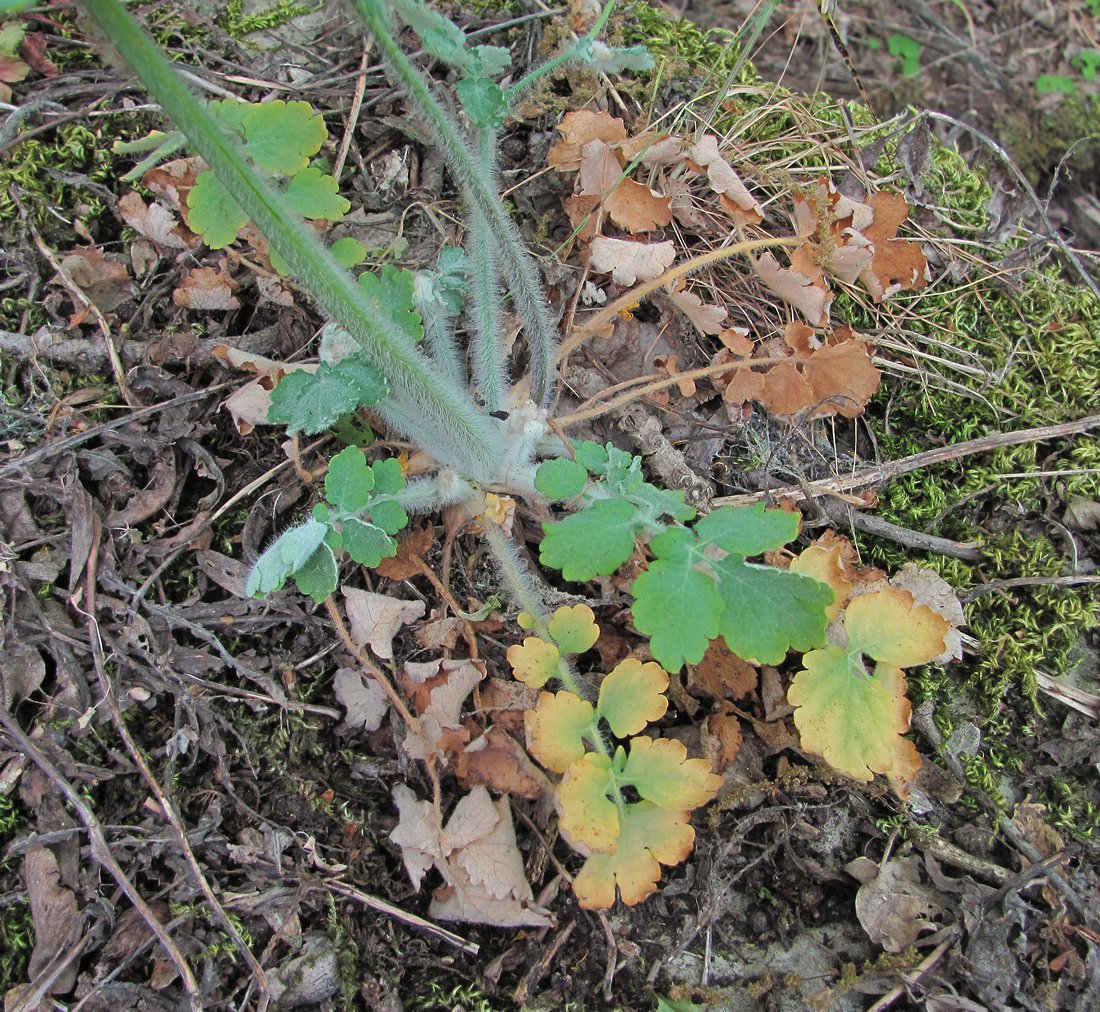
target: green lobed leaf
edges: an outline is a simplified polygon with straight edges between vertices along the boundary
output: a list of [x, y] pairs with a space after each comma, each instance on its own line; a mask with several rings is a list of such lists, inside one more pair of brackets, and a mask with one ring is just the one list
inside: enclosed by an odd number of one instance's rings
[[556, 693], [542, 692], [537, 707], [527, 712], [526, 720], [531, 754], [544, 766], [553, 772], [564, 773], [586, 754], [585, 738], [595, 733], [593, 729], [595, 715], [591, 704], [568, 691], [561, 691]]
[[800, 522], [800, 515], [779, 509], [765, 509], [763, 502], [751, 506], [739, 507], [723, 507], [712, 512], [698, 521], [693, 527], [702, 541], [713, 543], [727, 552], [746, 557], [759, 555], [766, 551], [774, 550], [794, 539], [798, 533]]
[[353, 513], [362, 509], [369, 501], [375, 484], [374, 473], [368, 465], [365, 454], [357, 448], [349, 446], [331, 459], [325, 478], [325, 494], [329, 502], [341, 510]]
[[411, 271], [396, 268], [391, 264], [385, 264], [379, 274], [367, 273], [359, 275], [358, 282], [368, 300], [379, 314], [386, 316], [395, 324], [412, 345], [421, 341], [424, 335], [421, 317], [415, 310], [413, 298], [415, 279]]
[[635, 627], [650, 636], [650, 652], [666, 671], [678, 672], [685, 662], [695, 664], [701, 659], [710, 640], [717, 635], [723, 606], [713, 576], [701, 570], [706, 561], [692, 531], [680, 528], [673, 528], [653, 539], [650, 546], [657, 557], [634, 582], [632, 592], [635, 598], [632, 611]]
[[474, 46], [472, 52], [478, 61], [481, 74], [490, 77], [496, 77], [508, 70], [512, 63], [511, 51], [505, 47], [485, 45]]
[[262, 596], [277, 591], [283, 587], [287, 578], [294, 574], [322, 544], [329, 529], [327, 524], [312, 518], [304, 523], [288, 529], [257, 558], [247, 581], [246, 592], [250, 597]]
[[634, 538], [637, 525], [635, 506], [623, 500], [602, 500], [556, 523], [543, 525], [545, 534], [540, 546], [540, 560], [542, 564], [561, 571], [567, 580], [586, 581], [598, 574], [609, 575], [629, 559], [634, 550]]
[[464, 77], [456, 85], [456, 91], [464, 109], [474, 126], [481, 128], [498, 128], [503, 125], [508, 106], [503, 91], [500, 86], [486, 76]]
[[395, 556], [398, 549], [397, 542], [378, 526], [353, 518], [343, 520], [343, 547], [354, 561], [369, 568], [376, 568], [383, 559]]
[[363, 263], [367, 257], [367, 251], [365, 246], [354, 238], [349, 236], [338, 240], [329, 247], [329, 251], [341, 266], [349, 269]]
[[572, 498], [580, 494], [588, 483], [588, 472], [579, 462], [565, 458], [554, 458], [542, 462], [536, 471], [535, 482], [536, 489], [550, 500], [555, 501]]
[[563, 655], [580, 654], [591, 648], [598, 640], [600, 631], [594, 620], [594, 613], [586, 603], [573, 606], [562, 606], [555, 610], [548, 624], [549, 633]]
[[384, 397], [388, 388], [384, 379], [376, 369], [360, 357], [350, 357], [335, 364], [321, 363], [315, 372], [297, 370], [284, 376], [272, 393], [268, 421], [286, 424], [288, 433], [292, 435], [300, 432], [315, 434], [332, 426], [337, 420], [361, 407], [375, 404]]
[[575, 460], [593, 474], [606, 474], [609, 462], [608, 455], [608, 449], [600, 444], [586, 440], [579, 440], [572, 443]]
[[295, 571], [294, 578], [301, 592], [311, 597], [319, 603], [325, 600], [336, 588], [338, 581], [338, 569], [333, 551], [328, 544], [322, 543], [303, 565]]
[[409, 519], [407, 512], [401, 504], [391, 500], [387, 500], [374, 503], [370, 506], [370, 514], [372, 522], [390, 535], [395, 534], [407, 526]]
[[246, 139], [245, 153], [260, 168], [269, 172], [292, 176], [306, 169], [310, 158], [318, 152], [327, 138], [327, 129], [321, 116], [315, 113], [309, 102], [274, 100], [253, 106], [246, 111], [242, 121]]
[[718, 579], [717, 590], [723, 605], [718, 629], [732, 651], [742, 658], [768, 664], [779, 664], [792, 647], [801, 651], [810, 650], [823, 644], [828, 620], [826, 612], [833, 599], [833, 591], [823, 583], [796, 573], [744, 562], [739, 556], [732, 555], [712, 564]]
[[371, 466], [374, 475], [376, 495], [394, 495], [404, 489], [406, 483], [403, 469], [399, 460], [393, 457], [388, 457], [375, 462]]
[[199, 174], [187, 197], [188, 212], [187, 221], [192, 231], [202, 236], [204, 243], [212, 250], [221, 249], [235, 241], [238, 232], [248, 221], [248, 217], [212, 171], [207, 170]]
[[664, 809], [685, 812], [711, 801], [722, 784], [722, 779], [713, 773], [706, 759], [688, 759], [685, 745], [676, 739], [651, 739], [645, 735], [632, 739], [629, 755], [621, 777], [622, 781], [633, 786], [643, 798]]
[[250, 103], [235, 99], [224, 99], [208, 102], [207, 108], [223, 126], [243, 138], [244, 134], [243, 120], [246, 113], [254, 106]]
[[333, 222], [341, 220], [351, 208], [351, 202], [338, 194], [339, 184], [335, 178], [312, 166], [304, 169], [294, 175], [290, 182], [285, 195], [288, 208], [306, 219], [323, 219]]

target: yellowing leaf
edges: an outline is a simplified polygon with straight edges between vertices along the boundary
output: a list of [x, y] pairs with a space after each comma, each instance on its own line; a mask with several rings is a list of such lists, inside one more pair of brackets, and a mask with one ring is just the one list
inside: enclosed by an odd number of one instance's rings
[[856, 560], [854, 550], [848, 540], [839, 538], [830, 531], [811, 545], [791, 562], [790, 570], [817, 580], [830, 586], [834, 592], [834, 602], [828, 607], [826, 614], [830, 620], [836, 617], [848, 601], [855, 586], [853, 568]]
[[661, 874], [661, 864], [672, 865], [684, 860], [690, 852], [694, 842], [694, 831], [687, 821], [687, 813], [664, 810], [646, 802], [627, 806], [624, 812], [622, 830], [618, 846], [613, 854], [595, 854], [589, 857], [574, 883], [574, 890], [582, 907], [588, 909], [607, 909], [615, 903], [616, 887], [626, 905], [635, 905], [654, 893]]
[[698, 807], [712, 800], [722, 783], [722, 778], [714, 775], [705, 759], [688, 759], [686, 747], [679, 741], [672, 739], [651, 739], [643, 735], [631, 740], [630, 753], [620, 779], [636, 788], [641, 796], [659, 807], [675, 811], [684, 811]]
[[558, 797], [561, 830], [573, 846], [603, 853], [613, 852], [620, 841], [620, 827], [617, 805], [608, 797], [611, 786], [611, 760], [602, 754], [589, 753], [569, 767], [559, 787]]
[[803, 749], [821, 756], [833, 767], [858, 780], [871, 781], [874, 773], [901, 774], [913, 766], [914, 746], [902, 736], [909, 727], [911, 707], [905, 696], [905, 677], [900, 669], [881, 665], [872, 678], [841, 648], [831, 646], [805, 654], [805, 669], [796, 675], [788, 691], [788, 701], [796, 707], [794, 722], [800, 733]]
[[555, 676], [562, 659], [558, 647], [537, 637], [528, 637], [520, 644], [511, 646], [507, 652], [507, 659], [512, 666], [515, 677], [533, 688], [541, 688], [548, 679]]
[[564, 606], [555, 611], [549, 622], [549, 632], [563, 654], [581, 654], [591, 648], [596, 642], [599, 636], [599, 629], [594, 620], [594, 614], [591, 608], [583, 603], [575, 606]]
[[909, 591], [891, 587], [858, 597], [848, 605], [844, 622], [849, 640], [849, 650], [858, 650], [885, 664], [902, 667], [927, 663], [944, 652], [945, 638], [950, 628], [948, 621], [926, 606], [917, 604]]
[[593, 729], [595, 712], [591, 704], [568, 691], [561, 691], [556, 693], [542, 692], [537, 707], [526, 712], [526, 719], [530, 752], [542, 765], [556, 773], [564, 773], [585, 755], [584, 735]]
[[669, 676], [657, 663], [643, 663], [631, 657], [620, 662], [604, 679], [600, 687], [598, 707], [600, 716], [607, 721], [616, 736], [621, 737], [637, 734], [650, 722], [660, 719], [667, 711], [668, 701], [664, 694], [669, 684]]

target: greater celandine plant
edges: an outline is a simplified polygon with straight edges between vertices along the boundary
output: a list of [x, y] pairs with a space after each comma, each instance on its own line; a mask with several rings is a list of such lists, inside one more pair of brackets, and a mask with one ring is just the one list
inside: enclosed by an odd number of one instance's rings
[[[633, 623], [651, 638], [651, 653], [669, 672], [699, 660], [709, 641], [720, 635], [742, 656], [778, 664], [789, 650], [822, 647], [832, 590], [807, 575], [750, 562], [750, 557], [779, 549], [797, 535], [798, 515], [761, 507], [723, 508], [700, 519], [681, 493], [659, 489], [644, 480], [640, 459], [609, 445], [578, 441], [565, 458], [561, 439], [550, 436], [547, 414], [554, 392], [558, 337], [539, 273], [496, 186], [497, 133], [517, 99], [532, 83], [567, 61], [582, 61], [606, 71], [647, 65], [643, 49], [613, 50], [595, 41], [612, 11], [608, 3], [587, 34], [550, 61], [506, 87], [497, 82], [510, 68], [511, 54], [502, 47], [469, 44], [463, 30], [419, 0], [351, 0], [387, 66], [426, 124], [468, 206], [467, 247], [443, 249], [434, 268], [413, 272], [388, 265], [355, 278], [343, 264], [356, 260], [324, 246], [295, 210], [342, 206], [327, 178], [307, 164], [324, 140], [305, 103], [201, 103], [118, 0], [96, 0], [84, 6], [213, 173], [202, 188], [203, 224], [224, 245], [246, 217], [266, 236], [279, 267], [310, 293], [327, 319], [317, 373], [293, 372], [274, 390], [271, 419], [285, 422], [290, 433], [322, 431], [364, 405], [435, 461], [434, 474], [408, 483], [396, 459], [369, 462], [361, 449], [347, 446], [329, 462], [321, 501], [307, 520], [283, 532], [254, 565], [248, 591], [260, 595], [279, 590], [292, 577], [302, 591], [323, 602], [337, 589], [340, 554], [370, 568], [397, 551], [395, 537], [410, 515], [458, 503], [482, 517], [490, 494], [558, 503], [572, 515], [546, 526], [540, 562], [575, 581], [613, 573], [647, 542], [656, 558], [634, 585]], [[622, 664], [602, 680], [597, 699], [586, 701], [570, 655], [585, 650], [598, 634], [590, 612], [551, 615], [537, 577], [503, 528], [485, 516], [481, 527], [530, 637], [509, 655], [521, 678], [540, 686], [551, 680], [563, 687], [528, 714], [536, 756], [565, 777], [559, 800], [566, 834], [589, 859], [579, 883], [585, 905], [608, 906], [617, 894], [634, 903], [652, 891], [662, 863], [681, 861], [691, 848], [690, 810], [713, 797], [718, 781], [678, 743], [637, 734], [664, 713], [667, 676], [656, 664]], [[395, 21], [413, 29], [427, 54], [457, 71], [458, 117], [396, 41]], [[527, 373], [514, 377], [501, 338], [505, 289], [522, 321]], [[296, 157], [272, 156], [273, 137], [295, 137]], [[470, 335], [466, 348], [459, 343], [462, 318]]]

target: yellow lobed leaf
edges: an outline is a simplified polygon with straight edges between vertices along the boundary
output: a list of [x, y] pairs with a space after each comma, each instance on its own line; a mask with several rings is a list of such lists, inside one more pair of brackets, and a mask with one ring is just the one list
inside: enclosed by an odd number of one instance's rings
[[561, 831], [575, 848], [605, 853], [613, 852], [619, 841], [620, 829], [618, 808], [608, 795], [612, 784], [610, 759], [604, 755], [589, 753], [570, 766], [559, 787], [558, 798]]
[[794, 722], [800, 733], [802, 749], [823, 757], [832, 767], [858, 780], [870, 781], [875, 773], [887, 774], [900, 782], [912, 777], [920, 761], [914, 746], [901, 736], [908, 730], [912, 707], [905, 696], [906, 682], [902, 669], [879, 664], [874, 675], [869, 677], [857, 657], [838, 647], [830, 646], [807, 653], [802, 660], [806, 668], [796, 675], [788, 691], [787, 700], [795, 707]]
[[598, 706], [599, 713], [608, 723], [616, 736], [621, 737], [637, 734], [650, 722], [660, 719], [667, 712], [668, 700], [664, 694], [669, 684], [669, 675], [655, 662], [643, 663], [635, 659], [629, 658], [620, 662], [604, 679], [600, 687]]
[[857, 650], [886, 665], [903, 667], [928, 663], [945, 651], [945, 638], [950, 630], [948, 621], [925, 605], [918, 605], [910, 592], [897, 588], [889, 587], [855, 598], [847, 607], [844, 622], [848, 637], [850, 650]]
[[594, 613], [590, 607], [584, 604], [560, 607], [555, 611], [548, 624], [549, 632], [563, 654], [580, 654], [591, 648], [598, 639], [600, 631], [594, 620]]
[[562, 691], [557, 693], [541, 692], [537, 707], [526, 712], [526, 719], [530, 752], [542, 765], [556, 773], [564, 773], [585, 754], [584, 734], [592, 729], [596, 714], [591, 704], [570, 692]]
[[515, 677], [533, 688], [541, 688], [548, 679], [556, 675], [561, 659], [561, 655], [557, 647], [537, 637], [528, 637], [522, 643], [511, 646], [507, 652], [507, 658], [513, 669]]
[[705, 759], [688, 759], [686, 747], [680, 742], [673, 739], [651, 739], [644, 735], [631, 740], [629, 755], [620, 781], [634, 786], [643, 798], [662, 808], [674, 811], [690, 810], [711, 801], [722, 784], [722, 778], [715, 775]]
[[635, 905], [654, 893], [661, 874], [661, 864], [672, 865], [684, 860], [690, 854], [694, 841], [694, 831], [688, 823], [688, 813], [661, 809], [646, 802], [628, 806], [624, 813], [619, 845], [614, 854], [595, 854], [589, 857], [574, 883], [574, 890], [582, 907], [588, 909], [607, 909], [615, 903], [616, 887], [626, 905]]

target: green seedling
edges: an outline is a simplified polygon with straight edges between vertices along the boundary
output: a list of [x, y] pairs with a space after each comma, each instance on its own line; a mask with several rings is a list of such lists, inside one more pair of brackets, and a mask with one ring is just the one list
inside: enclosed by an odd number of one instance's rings
[[889, 54], [902, 60], [902, 74], [906, 77], [913, 77], [919, 75], [921, 69], [920, 62], [922, 47], [919, 42], [904, 34], [894, 33], [887, 38], [887, 49]]

